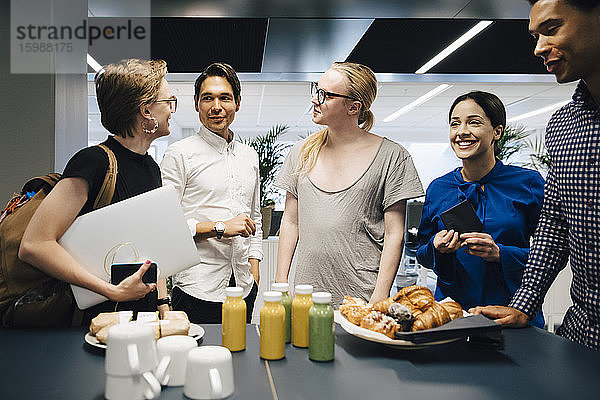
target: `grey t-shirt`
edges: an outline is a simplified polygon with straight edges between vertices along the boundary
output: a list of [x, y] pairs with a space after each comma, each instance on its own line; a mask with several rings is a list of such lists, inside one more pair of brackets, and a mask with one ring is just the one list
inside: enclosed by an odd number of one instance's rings
[[298, 156], [304, 141], [297, 142], [289, 153], [275, 182], [276, 186], [293, 194], [298, 200], [298, 224], [299, 236], [296, 253], [297, 260], [295, 284], [312, 284], [316, 291], [327, 291], [332, 293], [332, 305], [337, 306], [342, 302], [344, 295], [360, 297], [368, 301], [375, 287], [384, 238], [384, 211], [398, 201], [423, 196], [423, 188], [409, 153], [401, 145], [384, 138], [371, 164], [357, 181], [345, 189], [333, 192], [322, 190], [312, 183], [307, 175], [296, 173]]

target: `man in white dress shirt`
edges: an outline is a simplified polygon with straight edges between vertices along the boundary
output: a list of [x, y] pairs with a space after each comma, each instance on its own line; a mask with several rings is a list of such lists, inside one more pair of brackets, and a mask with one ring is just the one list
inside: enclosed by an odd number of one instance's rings
[[203, 262], [173, 276], [172, 307], [176, 310], [184, 310], [193, 323], [221, 323], [221, 306], [225, 298], [225, 288], [229, 286], [242, 286], [247, 306], [247, 322], [249, 323], [256, 297], [259, 278], [259, 262], [263, 257], [260, 205], [258, 155], [252, 148], [234, 139], [234, 134], [229, 128], [240, 106], [241, 86], [233, 67], [223, 63], [213, 63], [206, 68], [196, 80], [194, 102], [202, 125], [198, 133], [170, 145], [166, 151], [161, 164], [163, 185], [172, 185], [178, 190], [184, 212]]

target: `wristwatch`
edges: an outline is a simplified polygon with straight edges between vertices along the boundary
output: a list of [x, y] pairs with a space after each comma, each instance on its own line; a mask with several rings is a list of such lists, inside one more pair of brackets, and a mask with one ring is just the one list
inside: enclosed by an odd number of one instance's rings
[[168, 296], [164, 298], [157, 299], [157, 306], [160, 306], [165, 304], [170, 306], [171, 304], [171, 298]]
[[215, 230], [217, 239], [219, 239], [219, 240], [223, 237], [225, 229], [225, 223], [222, 221], [218, 221], [215, 223], [214, 230]]

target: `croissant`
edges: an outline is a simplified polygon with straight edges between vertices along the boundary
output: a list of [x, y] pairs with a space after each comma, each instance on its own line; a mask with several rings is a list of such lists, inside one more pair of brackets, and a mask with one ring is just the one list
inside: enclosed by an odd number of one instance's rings
[[347, 320], [356, 325], [360, 325], [361, 320], [372, 310], [370, 306], [368, 306], [364, 300], [358, 298], [354, 298], [349, 296], [345, 296], [342, 304], [339, 308], [340, 313], [344, 316]]
[[446, 302], [440, 303], [444, 309], [448, 312], [452, 320], [463, 317], [463, 311], [461, 305], [456, 302], [452, 301], [448, 301]]
[[412, 327], [412, 332], [417, 331], [434, 328], [443, 325], [451, 320], [450, 314], [446, 310], [440, 303], [434, 302], [426, 311], [415, 317], [415, 320]]
[[396, 301], [401, 297], [405, 297], [409, 294], [421, 288], [421, 287], [416, 285], [412, 285], [403, 288], [399, 291], [393, 296], [393, 300]]
[[346, 295], [344, 297], [342, 305], [365, 305], [367, 304], [366, 301], [360, 298], [350, 296]]
[[372, 309], [383, 313], [386, 314], [388, 313], [389, 307], [394, 301], [391, 297], [387, 297], [389, 298], [385, 299], [373, 304]]
[[404, 297], [412, 304], [412, 308], [416, 308], [422, 311], [426, 311], [428, 307], [435, 302], [434, 296], [428, 288], [420, 286], [412, 285], [402, 289], [392, 297], [395, 302]]
[[361, 320], [360, 325], [361, 327], [377, 332], [381, 333], [387, 336], [392, 339], [396, 338], [395, 337], [395, 332], [400, 328], [394, 319], [378, 311], [371, 311]]

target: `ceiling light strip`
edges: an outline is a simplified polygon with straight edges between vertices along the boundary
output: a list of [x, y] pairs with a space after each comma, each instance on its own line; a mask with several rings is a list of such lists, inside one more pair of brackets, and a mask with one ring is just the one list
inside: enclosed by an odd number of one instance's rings
[[87, 64], [93, 69], [97, 72], [99, 72], [102, 68], [102, 66], [89, 54], [87, 54]]
[[422, 74], [426, 72], [459, 48], [478, 34], [494, 22], [492, 21], [485, 20], [481, 21], [447, 47], [425, 64], [414, 73], [418, 74]]
[[440, 94], [453, 86], [448, 84], [441, 84], [432, 90], [428, 92], [414, 101], [396, 111], [384, 119], [383, 122], [390, 122], [396, 119], [400, 116], [406, 113], [416, 107], [424, 103], [434, 97]]
[[553, 111], [565, 105], [571, 101], [568, 99], [536, 110], [529, 112], [507, 119], [507, 123], [511, 123], [532, 117], [541, 114]]

